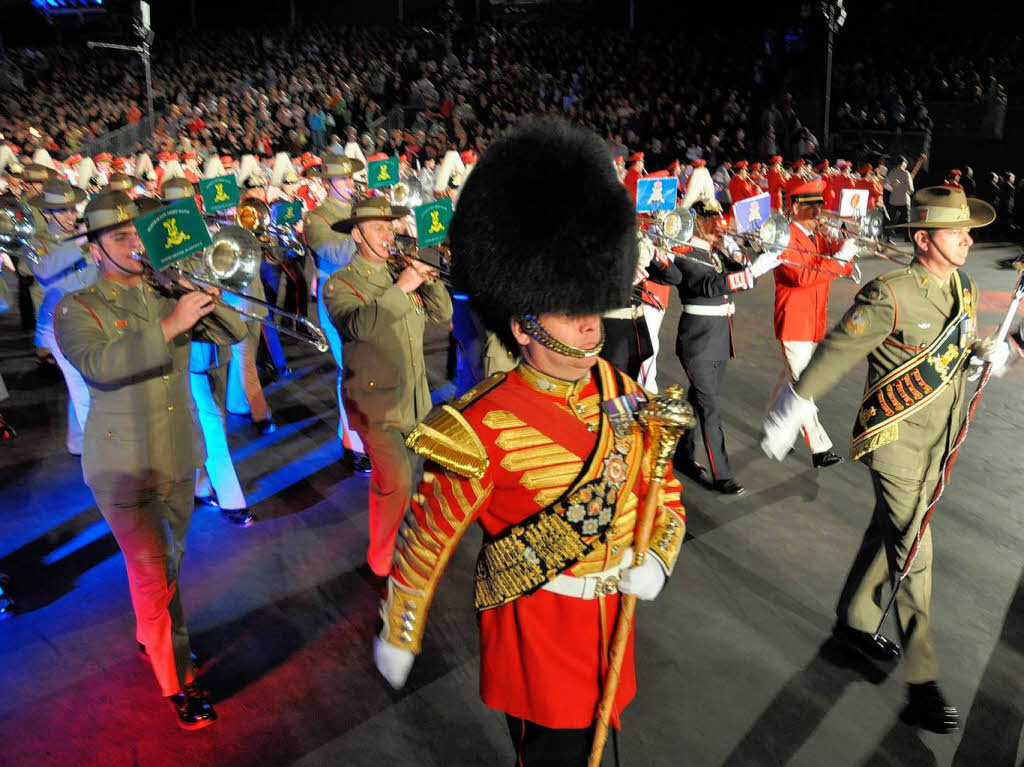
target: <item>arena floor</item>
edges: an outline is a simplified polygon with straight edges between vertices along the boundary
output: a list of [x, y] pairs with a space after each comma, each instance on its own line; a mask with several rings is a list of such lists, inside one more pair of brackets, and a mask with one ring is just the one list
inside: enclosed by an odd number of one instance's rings
[[[195, 648], [212, 659], [203, 680], [213, 694], [221, 720], [199, 733], [181, 732], [134, 647], [133, 621], [122, 558], [63, 442], [66, 396], [62, 383], [38, 380], [28, 338], [12, 313], [0, 316], [0, 363], [13, 398], [0, 407], [23, 436], [0, 446], [0, 570], [12, 576], [20, 613], [0, 624], [0, 765], [12, 766], [313, 765], [512, 765], [513, 758], [504, 719], [479, 701], [477, 633], [471, 602], [471, 578], [479, 533], [462, 543], [438, 592], [422, 653], [404, 690], [393, 692], [372, 667], [369, 651], [377, 606], [373, 588], [359, 573], [366, 545], [366, 479], [344, 469], [335, 433], [334, 368], [329, 356], [288, 347], [295, 374], [268, 387], [279, 431], [258, 437], [242, 419], [232, 420], [231, 443], [240, 478], [260, 521], [248, 530], [232, 528], [212, 509], [196, 510], [181, 584]], [[900, 679], [871, 672], [828, 642], [834, 603], [874, 503], [867, 471], [855, 462], [816, 472], [802, 446], [782, 464], [769, 463], [757, 446], [759, 423], [782, 364], [771, 330], [772, 284], [768, 280], [737, 300], [737, 359], [730, 367], [726, 396], [728, 445], [746, 496], [726, 499], [686, 482], [688, 533], [674, 576], [657, 602], [640, 608], [637, 648], [640, 693], [624, 716], [622, 765], [870, 767], [1020, 767], [1024, 709], [1024, 518], [1021, 436], [1024, 432], [1024, 370], [1018, 368], [990, 385], [934, 523], [933, 622], [945, 693], [961, 710], [963, 729], [948, 737], [923, 733], [898, 721], [905, 693]], [[982, 289], [981, 330], [990, 331], [1001, 320], [1015, 276], [994, 264], [1014, 252], [1005, 247], [977, 246], [968, 267]], [[862, 365], [821, 404], [823, 423], [843, 453], [863, 384]], [[684, 380], [671, 342], [679, 305], [676, 298], [663, 329], [659, 382]], [[831, 317], [839, 318], [857, 287], [849, 281], [834, 284]], [[863, 268], [867, 277], [888, 269], [878, 261]]]

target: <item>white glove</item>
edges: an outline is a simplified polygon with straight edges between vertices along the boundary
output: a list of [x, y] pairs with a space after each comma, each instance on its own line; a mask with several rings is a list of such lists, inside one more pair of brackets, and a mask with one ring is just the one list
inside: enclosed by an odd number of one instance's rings
[[803, 424], [817, 413], [817, 409], [813, 401], [805, 399], [796, 394], [791, 385], [787, 384], [783, 389], [763, 422], [762, 430], [761, 447], [767, 456], [781, 462], [792, 448]]
[[851, 261], [857, 254], [859, 247], [857, 241], [852, 238], [847, 238], [838, 252], [834, 256], [835, 259], [845, 262]]
[[751, 264], [749, 268], [754, 277], [758, 278], [774, 269], [781, 264], [781, 258], [780, 254], [771, 252], [763, 252]]
[[735, 261], [741, 261], [742, 249], [731, 235], [726, 234], [721, 237], [721, 244], [722, 248], [727, 255]]
[[633, 595], [640, 600], [653, 600], [658, 596], [666, 580], [663, 570], [653, 557], [648, 555], [642, 565], [624, 569], [620, 574], [619, 589], [620, 593]]
[[991, 363], [991, 375], [998, 378], [1005, 372], [1006, 364], [1010, 354], [1010, 349], [1007, 342], [996, 343], [991, 337], [976, 341], [972, 348], [972, 355], [968, 364], [973, 370], [967, 380], [972, 382], [980, 378], [985, 363]]
[[379, 671], [394, 689], [400, 689], [404, 686], [415, 660], [415, 655], [410, 651], [396, 646], [375, 636], [373, 645], [374, 663]]

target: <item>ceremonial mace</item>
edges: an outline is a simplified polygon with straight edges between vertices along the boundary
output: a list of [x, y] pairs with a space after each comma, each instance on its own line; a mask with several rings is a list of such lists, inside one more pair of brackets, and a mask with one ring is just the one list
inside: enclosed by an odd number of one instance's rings
[[[872, 637], [877, 641], [887, 616], [894, 604], [901, 585], [908, 576], [910, 570], [919, 552], [921, 540], [939, 500], [943, 493], [950, 476], [954, 462], [965, 439], [984, 390], [990, 378], [992, 364], [986, 361], [977, 388], [971, 400], [964, 420], [951, 447], [943, 458], [939, 479], [905, 562], [893, 585], [892, 592]], [[1024, 295], [1024, 269], [1019, 271], [1017, 284], [1004, 319], [995, 336], [996, 345], [1005, 342], [1012, 322]]]
[[[639, 566], [645, 561], [660, 497], [660, 491], [664, 476], [683, 432], [696, 424], [692, 408], [684, 399], [684, 390], [679, 384], [672, 384], [666, 390], [664, 395], [647, 403], [640, 411], [640, 420], [650, 435], [652, 467], [646, 498], [637, 518], [633, 539], [633, 567]], [[628, 640], [633, 622], [637, 600], [636, 596], [623, 594], [621, 599], [610, 652], [609, 664], [605, 674], [592, 748], [587, 767], [599, 767], [608, 735], [608, 729]]]

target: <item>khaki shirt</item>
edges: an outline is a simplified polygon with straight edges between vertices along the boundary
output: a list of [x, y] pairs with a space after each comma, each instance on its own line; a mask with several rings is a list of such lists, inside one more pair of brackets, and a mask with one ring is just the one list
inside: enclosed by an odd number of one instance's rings
[[[452, 316], [452, 302], [443, 284], [438, 281], [426, 283], [413, 295], [407, 295], [397, 286], [392, 271], [385, 265], [374, 265], [357, 254], [349, 265], [332, 274], [323, 289], [324, 304], [332, 323], [337, 329], [344, 343], [345, 365], [343, 381], [343, 395], [350, 422], [356, 430], [371, 425], [393, 426], [407, 433], [431, 410], [430, 391], [426, 376], [423, 352], [423, 338], [426, 322], [448, 323]], [[422, 298], [422, 306], [417, 305], [416, 296]]]
[[87, 382], [92, 400], [84, 434], [82, 465], [86, 483], [97, 493], [127, 493], [165, 483], [188, 480], [205, 458], [205, 447], [197, 423], [188, 374], [192, 337], [218, 344], [232, 344], [246, 337], [246, 329], [234, 311], [220, 306], [189, 331], [165, 343], [160, 321], [172, 313], [177, 299], [160, 294], [146, 282], [130, 289], [101, 276], [93, 286], [64, 296], [55, 313], [55, 331], [62, 351]]
[[[844, 317], [824, 338], [794, 388], [801, 397], [818, 400], [864, 357], [868, 360], [867, 387], [909, 360], [933, 342], [951, 319], [955, 304], [952, 294], [952, 277], [945, 286], [921, 264], [915, 260], [910, 267], [882, 275], [862, 288]], [[928, 406], [898, 422], [899, 439], [862, 456], [861, 461], [879, 472], [917, 480], [938, 478], [942, 457], [962, 421], [968, 365], [964, 365], [949, 381], [941, 392]], [[973, 305], [977, 306], [977, 288], [972, 278], [963, 288]], [[975, 323], [970, 324], [966, 343], [973, 343], [976, 335]]]

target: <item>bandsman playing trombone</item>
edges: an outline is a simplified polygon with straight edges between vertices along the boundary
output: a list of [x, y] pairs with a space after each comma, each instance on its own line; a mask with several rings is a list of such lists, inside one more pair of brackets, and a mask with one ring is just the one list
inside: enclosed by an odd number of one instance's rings
[[204, 692], [197, 686], [181, 599], [179, 572], [192, 513], [196, 469], [205, 457], [189, 386], [190, 343], [195, 337], [219, 344], [231, 344], [245, 338], [245, 328], [235, 312], [214, 300], [218, 292], [190, 290], [177, 299], [146, 280], [143, 246], [132, 222], [140, 214], [134, 201], [122, 192], [107, 192], [92, 199], [85, 208], [86, 238], [100, 274], [94, 286], [64, 296], [55, 313], [56, 336], [63, 353], [89, 384], [91, 404], [84, 437], [82, 465], [85, 480], [124, 555], [136, 624], [136, 637], [183, 729], [196, 729], [210, 724], [217, 717]]
[[[774, 330], [782, 351], [784, 366], [772, 400], [787, 385], [797, 382], [826, 331], [828, 297], [831, 280], [852, 274], [856, 242], [850, 238], [840, 245], [827, 239], [818, 230], [826, 181], [794, 179], [786, 189], [791, 209], [790, 243], [783, 255], [784, 263], [774, 270], [775, 284]], [[812, 415], [803, 425], [802, 431], [812, 453], [812, 465], [817, 468], [834, 466], [844, 460], [832, 450], [832, 443], [816, 415]]]
[[383, 579], [390, 571], [396, 536], [412, 492], [415, 460], [404, 441], [432, 407], [424, 361], [423, 338], [426, 322], [449, 323], [453, 312], [450, 296], [433, 268], [415, 259], [394, 260], [394, 222], [409, 214], [408, 208], [393, 207], [386, 197], [355, 201], [348, 217], [332, 224], [334, 231], [349, 235], [357, 250], [348, 265], [332, 274], [323, 287], [324, 305], [331, 322], [342, 338], [346, 356], [341, 392], [350, 422], [361, 438], [371, 462], [369, 509], [369, 546], [367, 558], [372, 573]]

